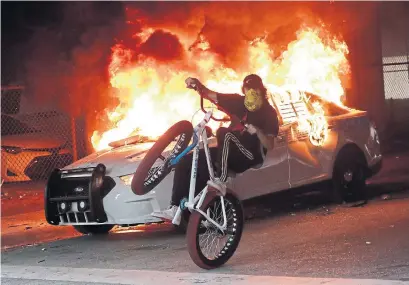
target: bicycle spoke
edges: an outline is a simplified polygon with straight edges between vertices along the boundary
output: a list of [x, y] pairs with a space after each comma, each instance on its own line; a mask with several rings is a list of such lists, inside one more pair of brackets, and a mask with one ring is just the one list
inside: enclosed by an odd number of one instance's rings
[[[223, 233], [211, 223], [209, 222], [203, 216], [202, 220], [201, 225], [206, 227], [206, 230], [203, 234], [199, 235], [199, 246], [204, 256], [209, 259], [212, 260], [219, 258], [222, 254], [226, 245], [234, 235], [234, 231]], [[212, 219], [218, 224], [221, 225], [224, 223], [223, 210], [221, 199], [216, 199], [212, 205], [210, 205], [206, 211], [207, 215]], [[224, 199], [224, 204], [226, 213], [227, 227], [233, 227], [234, 223], [234, 213], [233, 206], [228, 200]]]

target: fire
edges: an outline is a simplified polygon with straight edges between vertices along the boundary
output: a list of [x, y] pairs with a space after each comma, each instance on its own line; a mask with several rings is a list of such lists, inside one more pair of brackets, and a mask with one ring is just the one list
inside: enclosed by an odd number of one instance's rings
[[[342, 106], [341, 97], [344, 93], [341, 79], [350, 72], [347, 59], [348, 49], [346, 44], [336, 39], [322, 36], [323, 27], [314, 28], [302, 27], [297, 34], [297, 39], [289, 44], [286, 51], [278, 58], [272, 58], [273, 53], [266, 41], [268, 34], [248, 42], [248, 51], [249, 61], [241, 66], [240, 71], [224, 66], [218, 55], [212, 53], [209, 44], [203, 34], [190, 41], [185, 36], [167, 31], [183, 40], [184, 60], [164, 62], [139, 55], [137, 62], [132, 63], [133, 51], [116, 44], [112, 50], [112, 58], [109, 68], [112, 87], [117, 88], [121, 104], [107, 114], [114, 127], [104, 132], [94, 131], [92, 138], [92, 144], [97, 151], [106, 148], [110, 142], [125, 138], [135, 133], [155, 138], [160, 136], [173, 124], [181, 120], [192, 120], [194, 114], [199, 108], [199, 96], [190, 90], [186, 89], [184, 81], [187, 77], [196, 77], [209, 88], [222, 93], [240, 93], [242, 80], [248, 73], [256, 73], [262, 77], [275, 101], [281, 103], [306, 99], [304, 92], [310, 92]], [[299, 120], [297, 128], [308, 131], [312, 144], [319, 145], [324, 142], [327, 134], [327, 125], [322, 105], [314, 102], [312, 111]], [[150, 36], [154, 34], [154, 29], [147, 28], [139, 35], [144, 41], [148, 41]], [[211, 127], [217, 129], [218, 123], [212, 122]]]
[[323, 144], [327, 138], [328, 132], [328, 125], [326, 120], [324, 116], [324, 111], [322, 106], [317, 102], [312, 103], [313, 111], [306, 117], [300, 120], [302, 125], [303, 122], [307, 122], [309, 124], [305, 128], [309, 134], [310, 142], [314, 145], [318, 146]]

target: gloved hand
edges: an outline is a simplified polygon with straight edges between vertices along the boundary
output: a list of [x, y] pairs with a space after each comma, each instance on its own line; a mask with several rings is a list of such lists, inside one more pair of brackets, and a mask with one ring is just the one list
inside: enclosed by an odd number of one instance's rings
[[252, 134], [252, 135], [257, 133], [257, 131], [256, 127], [251, 124], [246, 124], [246, 131], [251, 134]]
[[186, 87], [194, 90], [198, 91], [198, 90], [202, 84], [198, 79], [189, 77], [185, 80], [186, 86]]

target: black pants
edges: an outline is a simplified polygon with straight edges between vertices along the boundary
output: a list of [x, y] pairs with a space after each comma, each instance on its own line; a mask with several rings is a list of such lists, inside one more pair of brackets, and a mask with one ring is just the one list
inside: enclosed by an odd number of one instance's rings
[[[234, 171], [236, 173], [242, 173], [253, 166], [262, 162], [262, 158], [261, 154], [259, 141], [253, 136], [248, 135], [247, 133], [243, 135], [238, 132], [232, 131], [226, 128], [220, 128], [216, 134], [218, 148], [210, 148], [210, 155], [216, 169], [218, 175], [222, 181], [226, 181], [228, 170]], [[189, 193], [190, 179], [193, 154], [192, 152], [188, 154], [176, 165], [172, 192], [171, 205], [179, 205], [182, 198], [188, 197]], [[204, 148], [199, 151], [198, 167], [196, 181], [195, 196], [206, 186], [209, 176], [206, 158]]]

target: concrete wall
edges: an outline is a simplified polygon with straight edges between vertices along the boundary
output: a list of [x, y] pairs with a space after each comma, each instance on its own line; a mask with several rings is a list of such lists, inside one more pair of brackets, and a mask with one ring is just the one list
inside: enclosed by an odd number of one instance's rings
[[346, 36], [347, 41], [350, 48], [350, 61], [352, 72], [351, 85], [351, 89], [347, 96], [347, 103], [352, 107], [363, 110], [368, 111], [369, 116], [377, 125], [382, 131], [385, 127], [386, 115], [386, 109], [384, 92], [382, 62], [382, 44], [380, 30], [380, 20], [379, 16], [380, 8], [380, 2], [347, 2], [346, 4], [352, 13], [350, 23], [353, 27]]
[[381, 19], [382, 50], [383, 64], [385, 97], [386, 101], [388, 118], [387, 123], [389, 134], [393, 136], [402, 132], [409, 133], [409, 40], [409, 2], [382, 2]]

